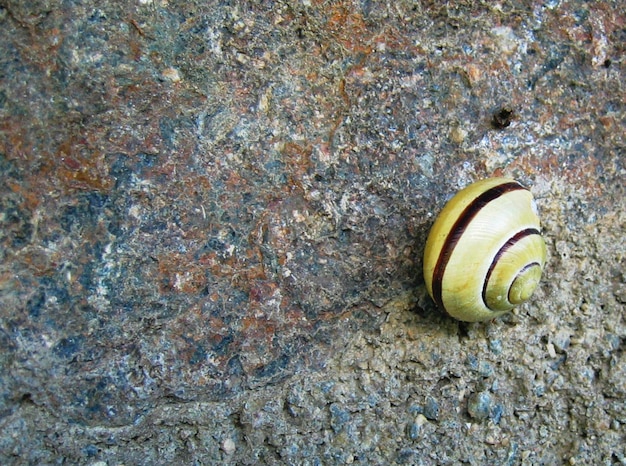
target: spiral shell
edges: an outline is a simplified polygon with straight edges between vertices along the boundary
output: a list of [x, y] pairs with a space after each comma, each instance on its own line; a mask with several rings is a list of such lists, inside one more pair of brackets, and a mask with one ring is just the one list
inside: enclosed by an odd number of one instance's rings
[[515, 180], [504, 178], [491, 178], [474, 183], [460, 191], [447, 203], [433, 225], [426, 243], [423, 266], [424, 278], [428, 292], [438, 306], [448, 314], [457, 319], [470, 322], [488, 320], [505, 313], [531, 297], [540, 279], [546, 260], [546, 247], [540, 232], [540, 224], [535, 203], [529, 190]]

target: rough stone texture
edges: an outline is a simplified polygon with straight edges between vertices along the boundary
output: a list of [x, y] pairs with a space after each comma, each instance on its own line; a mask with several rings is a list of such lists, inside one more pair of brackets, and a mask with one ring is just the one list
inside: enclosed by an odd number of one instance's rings
[[[59, 0], [28, 2], [0, 1], [0, 463], [5, 464], [460, 464], [626, 464], [626, 276], [625, 270], [626, 18], [622, 1], [436, 2], [393, 1], [212, 2], [141, 0], [131, 3]], [[550, 257], [544, 280], [532, 301], [509, 315], [486, 324], [462, 324], [439, 315], [422, 287], [421, 254], [428, 228], [447, 198], [470, 181], [494, 174], [514, 176], [532, 187], [541, 210]]]

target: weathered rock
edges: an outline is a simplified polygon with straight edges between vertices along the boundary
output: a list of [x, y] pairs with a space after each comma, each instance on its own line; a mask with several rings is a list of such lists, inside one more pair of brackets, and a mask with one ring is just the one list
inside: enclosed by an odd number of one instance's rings
[[[623, 53], [625, 14], [620, 2], [501, 2], [497, 4], [390, 2], [173, 2], [142, 0], [123, 10], [114, 2], [7, 1], [0, 8], [0, 424], [0, 461], [4, 464], [88, 463], [313, 464], [337, 463], [482, 464], [623, 462], [624, 384], [624, 259], [626, 122]], [[487, 324], [463, 325], [439, 315], [421, 287], [421, 253], [433, 217], [456, 189], [482, 176], [510, 175], [529, 185], [537, 198], [551, 259], [535, 299], [510, 315]], [[488, 416], [468, 428], [468, 396], [485, 391], [494, 395]]]

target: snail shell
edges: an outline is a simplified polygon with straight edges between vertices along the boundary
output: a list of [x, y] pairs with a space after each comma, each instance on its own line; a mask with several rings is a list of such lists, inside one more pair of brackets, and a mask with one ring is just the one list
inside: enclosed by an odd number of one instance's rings
[[424, 278], [428, 292], [438, 306], [448, 314], [457, 319], [470, 322], [488, 320], [503, 314], [531, 297], [540, 279], [546, 260], [546, 247], [540, 232], [540, 224], [535, 203], [530, 191], [515, 180], [504, 178], [491, 178], [474, 183], [460, 191], [447, 203], [433, 225], [426, 243], [423, 265]]

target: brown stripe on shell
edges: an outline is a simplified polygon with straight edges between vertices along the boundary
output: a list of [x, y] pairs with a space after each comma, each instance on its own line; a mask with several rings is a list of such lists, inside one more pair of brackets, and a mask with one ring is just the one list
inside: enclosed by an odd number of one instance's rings
[[[482, 294], [482, 300], [486, 307], [488, 307], [486, 299], [487, 288], [491, 275], [502, 255], [506, 253], [506, 251], [516, 243], [527, 236], [540, 235], [540, 231], [534, 228], [529, 228], [520, 231], [517, 233], [506, 242], [495, 255], [489, 268], [483, 285]], [[518, 275], [529, 267], [538, 263], [534, 262], [522, 268]]]
[[[520, 275], [528, 269], [537, 266], [541, 267], [540, 263], [535, 261], [535, 262], [530, 263], [521, 269], [516, 277]], [[512, 285], [509, 289], [508, 293], [507, 298], [510, 303], [511, 300], [510, 294], [512, 287]], [[514, 279], [512, 283], [516, 280]]]
[[485, 205], [492, 201], [509, 192], [527, 188], [516, 182], [508, 182], [496, 186], [484, 192], [475, 198], [463, 211], [453, 225], [442, 247], [433, 272], [432, 286], [433, 292], [433, 299], [441, 309], [447, 312], [443, 304], [442, 291], [442, 282], [446, 267], [455, 248], [461, 237], [472, 220]]

